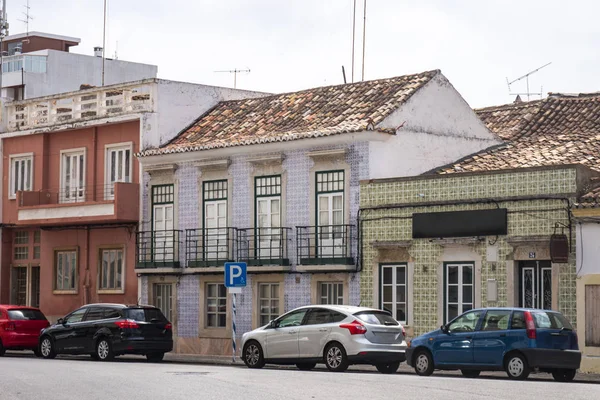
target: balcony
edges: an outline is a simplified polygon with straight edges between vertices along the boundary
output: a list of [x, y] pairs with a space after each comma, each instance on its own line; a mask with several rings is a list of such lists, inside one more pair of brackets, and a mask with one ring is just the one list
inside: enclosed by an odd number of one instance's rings
[[42, 226], [84, 224], [115, 223], [136, 223], [139, 218], [139, 185], [134, 183], [118, 183], [110, 185], [72, 188], [57, 190], [23, 191], [17, 192], [17, 225], [37, 225]]
[[151, 112], [153, 108], [153, 89], [152, 82], [146, 81], [141, 81], [136, 84], [121, 84], [42, 97], [36, 99], [11, 102], [6, 104], [7, 120], [7, 132], [36, 129], [64, 124], [72, 124], [93, 119], [115, 117], [126, 114], [132, 114], [144, 112]]
[[248, 266], [290, 266], [290, 261], [288, 255], [288, 246], [291, 228], [282, 227], [278, 228], [251, 228], [238, 230], [238, 260], [247, 262]]
[[296, 227], [296, 240], [298, 265], [306, 266], [310, 265], [315, 266], [331, 265], [354, 266], [354, 260], [352, 254], [352, 250], [356, 245], [356, 230], [354, 225], [324, 225], [320, 226], [302, 226]]
[[232, 227], [226, 227], [224, 228], [218, 228], [190, 229], [186, 230], [186, 259], [188, 267], [219, 267], [224, 265], [224, 263], [234, 261], [236, 256], [235, 251], [236, 249], [237, 229]]
[[136, 268], [177, 268], [181, 267], [179, 253], [181, 245], [180, 237], [183, 231], [177, 230], [158, 230], [154, 231], [138, 231], [136, 234]]

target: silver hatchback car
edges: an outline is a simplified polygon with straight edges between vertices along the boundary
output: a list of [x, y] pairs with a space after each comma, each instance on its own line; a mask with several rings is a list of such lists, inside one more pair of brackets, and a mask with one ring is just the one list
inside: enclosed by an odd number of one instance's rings
[[267, 325], [244, 334], [242, 340], [242, 356], [245, 363], [249, 368], [262, 368], [266, 363], [275, 364], [295, 364], [300, 370], [309, 370], [315, 367], [317, 363], [324, 363], [330, 371], [343, 372], [352, 364], [373, 364], [381, 373], [395, 373], [405, 358], [406, 343], [404, 327], [386, 311], [361, 307], [330, 305], [316, 305], [297, 308], [275, 319]]

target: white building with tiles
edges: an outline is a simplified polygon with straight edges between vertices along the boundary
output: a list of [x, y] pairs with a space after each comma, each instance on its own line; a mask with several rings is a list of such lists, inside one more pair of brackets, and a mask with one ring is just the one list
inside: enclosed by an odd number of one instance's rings
[[[176, 352], [212, 355], [232, 354], [231, 299], [224, 286], [223, 266], [226, 261], [246, 261], [249, 273], [247, 286], [237, 298], [237, 335], [258, 327], [288, 310], [308, 304], [360, 304], [360, 273], [357, 262], [359, 191], [359, 180], [417, 175], [499, 143], [499, 139], [486, 128], [469, 106], [438, 70], [408, 76], [320, 88], [252, 99], [219, 102], [165, 145], [145, 147], [138, 155], [144, 173], [142, 219], [137, 237], [137, 266], [141, 300], [161, 307], [175, 324]], [[401, 310], [393, 310], [396, 316], [401, 316]]]

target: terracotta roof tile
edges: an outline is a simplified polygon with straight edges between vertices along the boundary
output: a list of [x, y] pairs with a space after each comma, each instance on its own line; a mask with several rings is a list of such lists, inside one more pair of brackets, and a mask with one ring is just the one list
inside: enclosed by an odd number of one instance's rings
[[[447, 173], [481, 171], [562, 164], [571, 164], [578, 163], [586, 165], [593, 169], [600, 171], [600, 94], [573, 96], [553, 95], [530, 106], [530, 111], [539, 108], [526, 122], [523, 121], [525, 113], [514, 110], [514, 104], [498, 107], [493, 122], [483, 122], [493, 124], [507, 136], [507, 142], [503, 145], [471, 155], [453, 164], [437, 170], [438, 173]], [[507, 119], [501, 123], [497, 121], [503, 107], [507, 110], [504, 115]], [[509, 114], [515, 118], [511, 123], [508, 119]]]
[[494, 132], [504, 140], [508, 140], [519, 134], [523, 129], [534, 117], [540, 109], [542, 105], [542, 101], [522, 102], [499, 106], [494, 106], [474, 110], [490, 131]]
[[440, 70], [435, 70], [412, 75], [342, 85], [317, 88], [296, 92], [251, 99], [221, 102], [193, 123], [168, 144], [160, 148], [143, 150], [138, 156], [144, 156], [195, 151], [227, 147], [311, 138], [367, 130], [379, 130], [390, 134], [389, 130], [377, 128], [377, 124], [381, 122], [435, 76]]

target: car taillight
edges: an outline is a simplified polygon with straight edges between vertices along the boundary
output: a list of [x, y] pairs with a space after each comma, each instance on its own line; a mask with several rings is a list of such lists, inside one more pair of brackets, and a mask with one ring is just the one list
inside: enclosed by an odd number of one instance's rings
[[403, 336], [406, 337], [406, 331], [404, 326], [402, 325], [401, 324], [402, 332]]
[[165, 330], [172, 330], [172, 325], [171, 323], [167, 323], [165, 326]]
[[347, 329], [349, 330], [351, 335], [361, 334], [365, 334], [367, 330], [365, 326], [357, 320], [354, 320], [353, 322], [345, 324], [342, 324], [338, 327], [342, 328]]
[[115, 324], [116, 326], [122, 329], [127, 329], [127, 328], [131, 329], [135, 329], [139, 328], [139, 326], [137, 322], [133, 320], [127, 319], [128, 320], [124, 320], [116, 321]]
[[527, 337], [530, 339], [536, 339], [537, 335], [536, 334], [536, 330], [533, 318], [531, 312], [527, 311], [524, 312], [525, 316], [526, 328]]
[[14, 323], [12, 322], [8, 322], [5, 326], [4, 330], [5, 329], [7, 331], [15, 331], [16, 327]]

